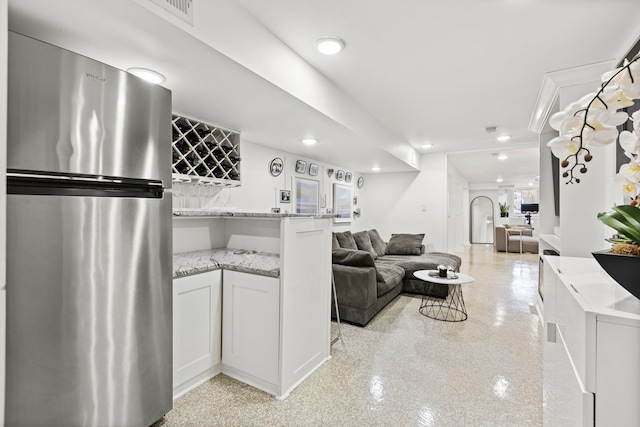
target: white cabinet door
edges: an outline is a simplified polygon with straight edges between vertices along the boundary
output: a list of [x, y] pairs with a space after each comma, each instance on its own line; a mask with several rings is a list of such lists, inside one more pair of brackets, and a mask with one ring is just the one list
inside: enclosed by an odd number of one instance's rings
[[598, 360], [596, 404], [596, 426], [636, 427], [640, 425], [640, 364], [637, 359], [640, 354], [640, 327], [598, 321], [597, 360]]
[[221, 350], [221, 270], [174, 279], [173, 284], [173, 376], [174, 398], [220, 372]]
[[222, 369], [224, 373], [272, 393], [276, 393], [279, 382], [279, 346], [280, 310], [279, 306], [280, 290], [280, 279], [225, 270], [223, 281], [223, 340]]

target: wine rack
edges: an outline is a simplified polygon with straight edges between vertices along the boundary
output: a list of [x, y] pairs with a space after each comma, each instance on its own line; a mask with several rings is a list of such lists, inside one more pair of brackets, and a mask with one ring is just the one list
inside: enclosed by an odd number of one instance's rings
[[227, 186], [240, 186], [240, 134], [236, 132], [177, 115], [173, 115], [172, 122], [173, 137], [172, 148], [172, 171], [174, 181], [189, 182]]

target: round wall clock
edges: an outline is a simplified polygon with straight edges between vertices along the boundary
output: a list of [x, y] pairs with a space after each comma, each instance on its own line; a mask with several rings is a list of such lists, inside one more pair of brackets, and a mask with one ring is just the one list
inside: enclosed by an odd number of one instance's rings
[[363, 187], [364, 183], [364, 177], [360, 176], [357, 181], [357, 186], [359, 189]]
[[280, 175], [283, 169], [283, 162], [281, 158], [274, 158], [269, 164], [269, 171], [272, 176], [276, 177]]

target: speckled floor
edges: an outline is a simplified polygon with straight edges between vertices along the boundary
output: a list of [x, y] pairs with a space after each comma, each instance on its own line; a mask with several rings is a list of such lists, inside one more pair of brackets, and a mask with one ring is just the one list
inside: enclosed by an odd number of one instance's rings
[[342, 324], [342, 339], [332, 347], [332, 358], [302, 384], [284, 402], [221, 374], [174, 402], [174, 409], [156, 426], [208, 426], [227, 425], [250, 426], [532, 426], [542, 426], [542, 329], [535, 309], [538, 271], [537, 255], [495, 253], [492, 246], [474, 245], [463, 253], [463, 271], [475, 277], [476, 282], [462, 286], [469, 318], [466, 322], [450, 323], [429, 319], [418, 312], [420, 298], [402, 295], [394, 300], [364, 328]]

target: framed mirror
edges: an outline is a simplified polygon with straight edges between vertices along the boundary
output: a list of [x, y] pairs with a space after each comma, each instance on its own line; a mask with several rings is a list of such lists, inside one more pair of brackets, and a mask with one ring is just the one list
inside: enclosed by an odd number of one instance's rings
[[483, 196], [478, 196], [472, 200], [470, 207], [471, 212], [470, 213], [470, 243], [490, 244], [494, 244], [494, 207], [493, 202], [489, 197]]
[[334, 222], [350, 222], [352, 213], [352, 187], [348, 185], [333, 183], [333, 199], [334, 213], [338, 215], [334, 220]]

